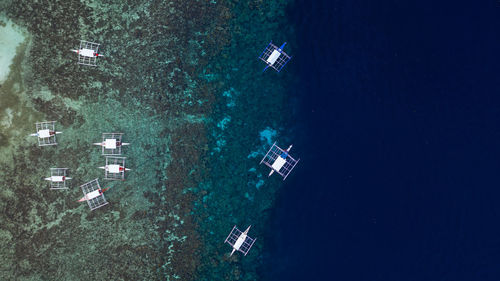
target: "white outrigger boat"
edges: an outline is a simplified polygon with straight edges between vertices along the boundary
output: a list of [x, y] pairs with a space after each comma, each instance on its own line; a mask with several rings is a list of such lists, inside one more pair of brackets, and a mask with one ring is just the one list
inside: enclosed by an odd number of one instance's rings
[[72, 178], [66, 176], [66, 172], [67, 168], [51, 168], [51, 176], [43, 179], [50, 181], [51, 185], [51, 189], [68, 189], [67, 185], [66, 187], [66, 182], [67, 180], [71, 180]]
[[55, 125], [56, 121], [50, 121], [46, 122], [41, 122], [35, 123], [36, 127], [36, 133], [30, 134], [30, 136], [34, 136], [38, 137], [38, 140], [39, 146], [57, 145], [56, 136], [57, 134], [61, 134], [63, 132], [59, 132], [55, 130]]
[[86, 41], [82, 40], [80, 40], [80, 47], [76, 50], [74, 49], [70, 50], [78, 54], [78, 64], [86, 65], [91, 66], [96, 66], [96, 63], [97, 57], [103, 57], [103, 55], [99, 54], [98, 49], [100, 44]]
[[93, 143], [93, 145], [101, 146], [102, 150], [102, 155], [121, 155], [121, 150], [122, 146], [126, 146], [131, 144], [122, 142], [122, 139], [123, 133], [103, 133], [102, 136], [102, 142], [97, 143]]
[[94, 210], [108, 204], [104, 196], [104, 192], [110, 188], [108, 188], [102, 189], [99, 184], [98, 179], [96, 179], [82, 185], [81, 188], [84, 195], [78, 202], [87, 202], [91, 210]]
[[248, 236], [248, 232], [249, 232], [251, 226], [250, 226], [243, 232], [241, 232], [235, 225], [232, 230], [224, 242], [230, 244], [233, 248], [231, 253], [230, 256], [236, 251], [240, 251], [241, 252], [246, 256], [250, 249], [253, 245], [256, 239], [254, 239]]
[[130, 171], [130, 169], [126, 168], [125, 165], [125, 157], [120, 157], [106, 156], [106, 165], [101, 167], [98, 167], [105, 170], [105, 176], [104, 178], [108, 180], [124, 180], [125, 175], [125, 171]]
[[288, 149], [284, 150], [277, 146], [275, 142], [267, 153], [261, 161], [260, 164], [264, 163], [266, 165], [271, 168], [269, 175], [270, 177], [275, 171], [282, 176], [284, 181], [288, 175], [298, 162], [301, 159], [296, 160], [289, 155], [289, 151], [290, 151], [293, 145], [289, 145]]
[[286, 44], [286, 42], [279, 47], [270, 42], [265, 49], [258, 58], [266, 63], [266, 66], [263, 71], [270, 67], [274, 69], [279, 73], [282, 69], [288, 62], [292, 58], [283, 51]]

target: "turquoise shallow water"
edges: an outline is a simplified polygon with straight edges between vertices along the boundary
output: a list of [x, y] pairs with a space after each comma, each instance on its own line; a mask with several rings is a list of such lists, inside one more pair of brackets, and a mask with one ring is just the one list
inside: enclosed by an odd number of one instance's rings
[[[275, 42], [284, 42], [293, 31], [284, 24], [286, 3], [261, 3], [253, 8], [246, 3], [236, 3], [230, 9], [239, 13], [231, 22], [232, 37], [231, 44], [221, 53], [221, 57], [231, 59], [214, 63], [213, 67], [235, 62], [231, 67], [224, 67], [224, 71], [217, 79], [226, 85], [214, 108], [209, 126], [210, 160], [208, 177], [203, 183], [203, 198], [195, 204], [197, 216], [202, 232], [207, 233], [204, 238], [206, 251], [202, 252], [203, 259], [212, 261], [202, 266], [202, 280], [258, 280], [261, 263], [266, 251], [266, 241], [262, 236], [266, 231], [268, 214], [274, 203], [274, 199], [282, 183], [279, 177], [267, 178], [268, 168], [258, 165], [269, 146], [276, 140], [289, 144], [288, 131], [290, 106], [286, 96], [286, 86], [293, 77], [285, 71], [279, 74], [269, 71], [262, 73], [264, 65], [256, 58], [271, 39]], [[220, 243], [230, 231], [233, 225], [237, 225], [241, 230], [252, 224], [250, 233], [258, 239], [250, 253], [245, 258], [238, 254], [230, 258], [226, 255], [230, 250], [229, 245]]]
[[[266, 226], [267, 215], [281, 184], [280, 178], [266, 178], [267, 169], [257, 165], [270, 142], [279, 139], [288, 144], [287, 132], [289, 107], [284, 86], [291, 78], [285, 73], [261, 72], [262, 66], [256, 58], [269, 40], [284, 41], [292, 31], [284, 24], [285, 1], [266, 2], [208, 1], [75, 1], [56, 3], [43, 3], [35, 1], [4, 1], [2, 5], [3, 17], [15, 23], [25, 36], [25, 41], [19, 45], [7, 79], [0, 88], [0, 260], [0, 280], [256, 280], [261, 258], [265, 251], [265, 239], [259, 238]], [[124, 141], [132, 143], [123, 149], [130, 170], [124, 182], [106, 182], [97, 166], [104, 166], [104, 159], [91, 143], [100, 141], [101, 132], [124, 132]], [[248, 256], [234, 255], [229, 259], [230, 247], [222, 243], [235, 223], [241, 228], [252, 225], [252, 234], [258, 241]], [[98, 177], [103, 186], [112, 188], [105, 193], [110, 205], [91, 212], [87, 205], [76, 202], [82, 195], [79, 185]], [[76, 55], [69, 50], [77, 47], [80, 38], [102, 43], [101, 51], [104, 55], [95, 68], [76, 65]], [[37, 147], [35, 138], [26, 137], [34, 131], [34, 122], [56, 119], [59, 131], [57, 147]], [[49, 167], [69, 167], [70, 190], [53, 192], [42, 178], [49, 176]]]

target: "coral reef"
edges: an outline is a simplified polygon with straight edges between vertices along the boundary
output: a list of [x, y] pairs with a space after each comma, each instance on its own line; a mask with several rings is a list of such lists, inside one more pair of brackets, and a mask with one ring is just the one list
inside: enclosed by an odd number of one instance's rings
[[[272, 206], [282, 181], [279, 177], [266, 178], [269, 170], [258, 163], [270, 145], [269, 140], [286, 143], [290, 141], [285, 128], [290, 122], [287, 112], [291, 112], [286, 95], [286, 85], [290, 83], [291, 77], [285, 71], [279, 74], [269, 71], [262, 73], [264, 66], [257, 58], [269, 41], [290, 41], [291, 28], [285, 26], [286, 20], [284, 14], [289, 1], [226, 1], [233, 15], [229, 26], [231, 42], [219, 56], [230, 61], [221, 60], [210, 63], [203, 78], [208, 81], [218, 81], [220, 86], [216, 95], [216, 101], [208, 123], [210, 164], [207, 176], [198, 188], [199, 198], [195, 205], [195, 212], [200, 231], [203, 235], [202, 263], [199, 272], [199, 280], [258, 280], [258, 272], [267, 234], [265, 228], [269, 210]], [[252, 225], [251, 236], [259, 238], [246, 258], [237, 253], [229, 258], [230, 246], [222, 243], [234, 224], [242, 228]]]
[[[227, 7], [208, 2], [163, 1], [14, 1], [5, 5], [5, 16], [30, 33], [18, 51], [9, 77], [0, 89], [0, 130], [0, 184], [1, 260], [0, 280], [154, 280], [193, 279], [199, 260], [195, 254], [199, 249], [196, 226], [192, 218], [193, 194], [184, 192], [185, 186], [200, 180], [199, 160], [206, 146], [204, 117], [212, 109], [214, 84], [197, 78], [201, 70], [228, 41], [225, 31]], [[121, 131], [132, 145], [124, 150], [132, 169], [125, 182], [100, 183], [113, 188], [106, 193], [110, 205], [91, 213], [87, 206], [76, 202], [81, 195], [78, 185], [103, 175], [96, 167], [104, 163], [99, 151], [90, 144], [99, 140], [101, 131]], [[98, 68], [84, 67], [76, 64], [76, 56], [68, 50], [78, 46], [79, 38], [102, 43], [103, 58], [98, 60]], [[57, 120], [58, 129], [63, 131], [57, 147], [37, 147], [35, 138], [26, 137], [34, 130], [34, 121]], [[72, 182], [69, 191], [51, 191], [42, 179], [55, 166], [68, 167]]]
[[[284, 94], [288, 76], [261, 72], [263, 65], [255, 58], [270, 40], [284, 41], [283, 32], [291, 32], [278, 19], [284, 15], [286, 1], [183, 1], [97, 0], [65, 1], [20, 0], [3, 2], [0, 6], [8, 19], [26, 30], [26, 39], [17, 49], [10, 74], [0, 88], [0, 257], [0, 280], [257, 280], [258, 254], [264, 242], [261, 238], [246, 258], [228, 256], [229, 248], [222, 243], [234, 223], [244, 227], [251, 223], [254, 235], [262, 234], [267, 212], [280, 185], [278, 178], [267, 179], [257, 165], [259, 156], [269, 143], [258, 134], [267, 129], [286, 141], [283, 131], [287, 117], [277, 113], [287, 111]], [[104, 186], [112, 188], [105, 195], [111, 204], [92, 212], [84, 205], [75, 201], [82, 196], [79, 185], [102, 176], [103, 157], [91, 143], [99, 141], [101, 132], [116, 131], [125, 133], [124, 140], [132, 144], [123, 150], [131, 169], [124, 182], [100, 182]], [[77, 47], [80, 39], [100, 42], [103, 55], [96, 68], [76, 65], [76, 55], [69, 50]], [[35, 138], [27, 137], [34, 129], [34, 121], [57, 120], [59, 145], [55, 147], [37, 147]], [[42, 179], [51, 167], [69, 167], [72, 187], [66, 191], [51, 191]]]

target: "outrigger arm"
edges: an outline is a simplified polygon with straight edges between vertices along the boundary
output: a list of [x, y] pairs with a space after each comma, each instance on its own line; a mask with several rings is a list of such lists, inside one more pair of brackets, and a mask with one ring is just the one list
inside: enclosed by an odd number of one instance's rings
[[[93, 143], [93, 145], [101, 146], [105, 146], [105, 142], [102, 142], [98, 143]], [[130, 143], [121, 143], [120, 146], [123, 146], [130, 145]]]

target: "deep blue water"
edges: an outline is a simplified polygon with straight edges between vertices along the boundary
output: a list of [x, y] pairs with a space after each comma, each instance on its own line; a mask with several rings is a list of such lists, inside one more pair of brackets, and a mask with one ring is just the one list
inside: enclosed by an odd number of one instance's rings
[[293, 58], [284, 71], [298, 79], [289, 97], [297, 103], [294, 155], [301, 158], [299, 165], [283, 185], [270, 222], [261, 276], [267, 280], [500, 280], [500, 78], [500, 4], [495, 1], [445, 1], [369, 1], [297, 0], [286, 13], [295, 26], [298, 46], [290, 46]]

